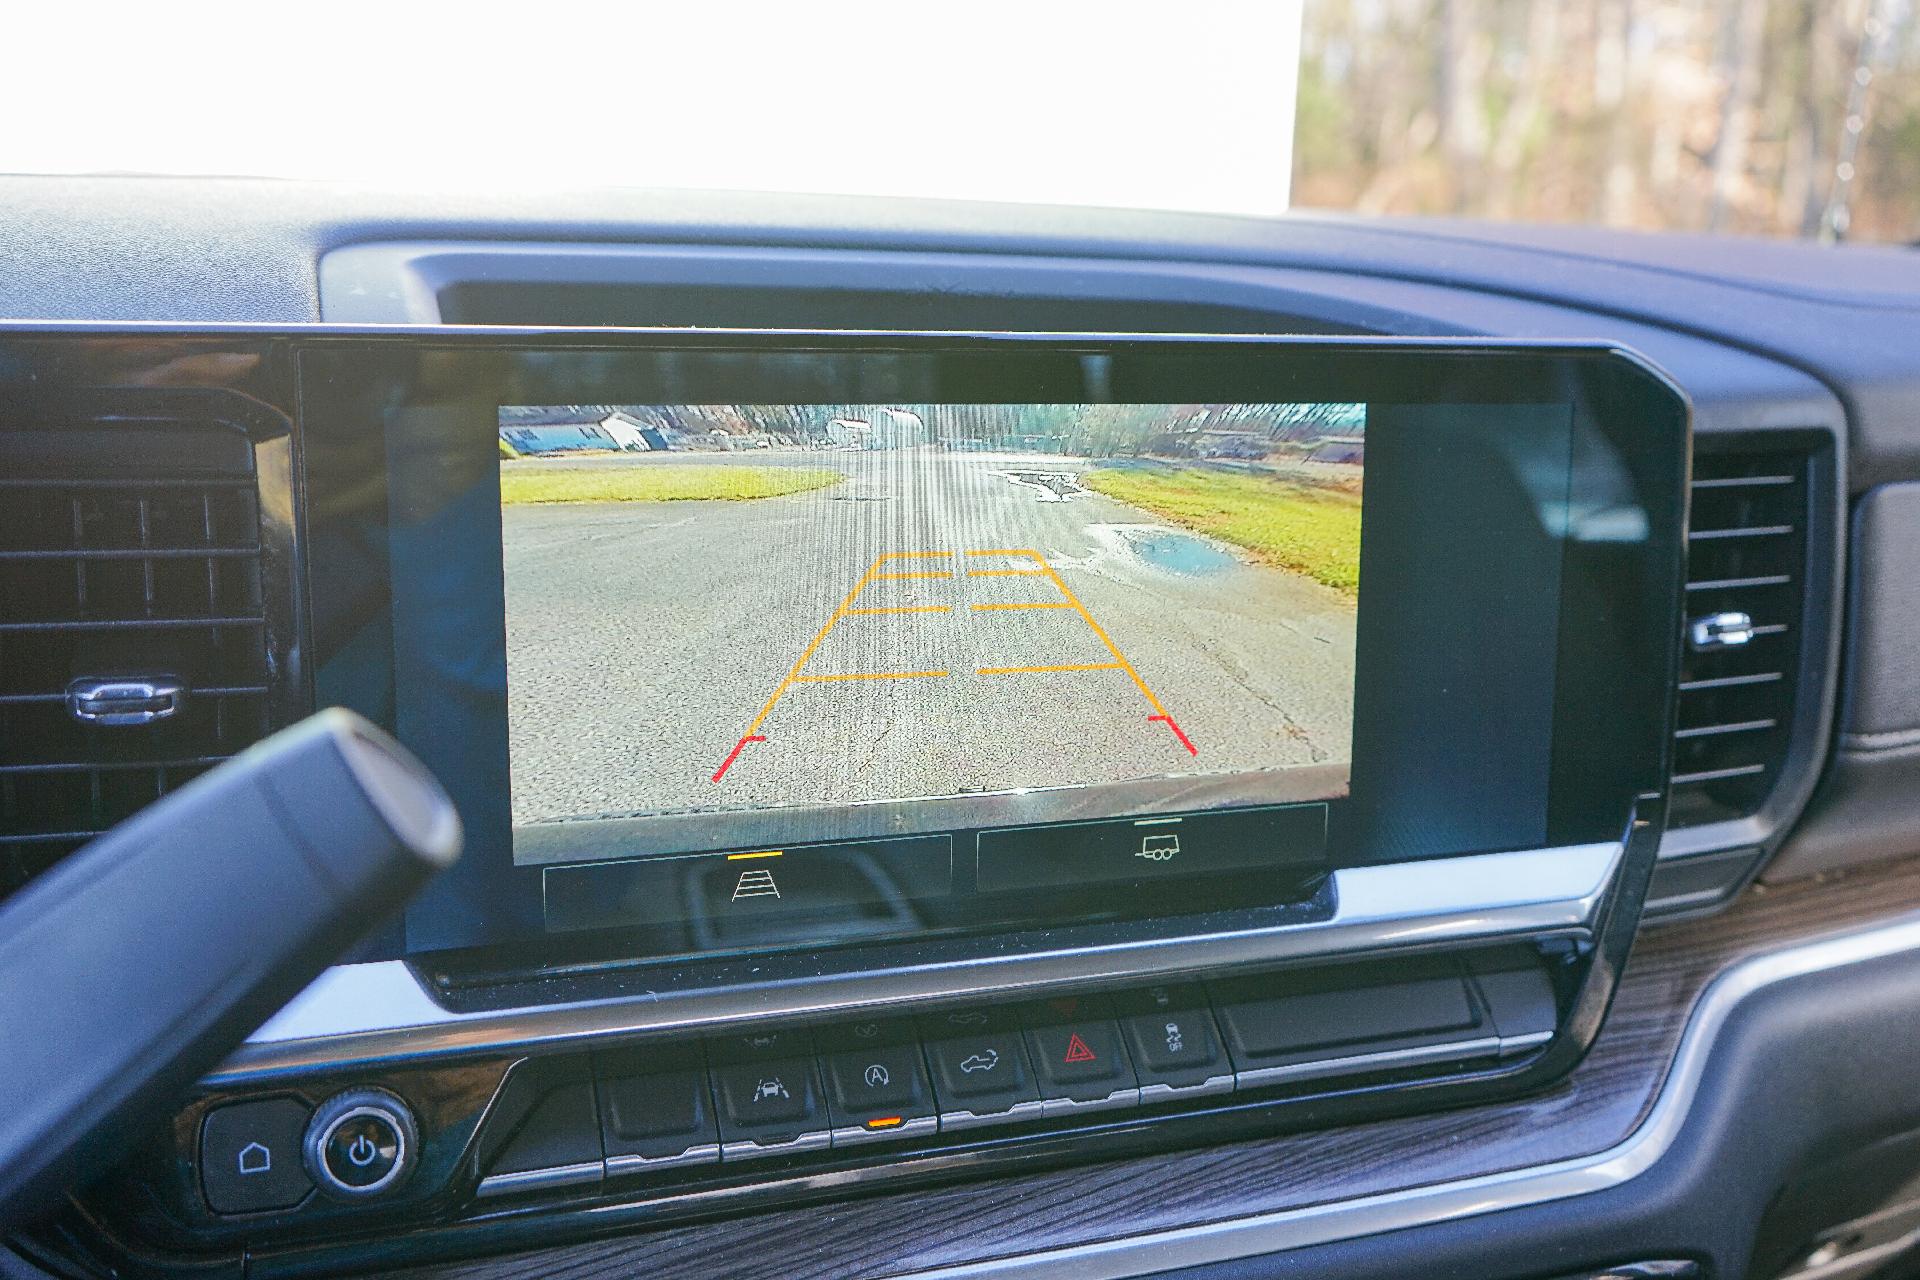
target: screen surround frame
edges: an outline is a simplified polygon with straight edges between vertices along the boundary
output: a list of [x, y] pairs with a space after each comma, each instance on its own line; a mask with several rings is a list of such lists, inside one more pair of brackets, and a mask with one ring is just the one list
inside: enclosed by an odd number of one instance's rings
[[[389, 328], [55, 324], [21, 326], [12, 347], [58, 375], [51, 385], [116, 389], [154, 384], [127, 375], [138, 363], [130, 353], [150, 349], [154, 366], [178, 363], [184, 353], [219, 354], [250, 362], [243, 369], [204, 378], [275, 406], [297, 421], [293, 498], [303, 560], [309, 557], [314, 512], [309, 449], [315, 356], [384, 359], [410, 368], [433, 363], [443, 378], [466, 360], [534, 351], [562, 358], [645, 350], [735, 357], [777, 351], [819, 353], [949, 353], [991, 363], [1011, 356], [1031, 358], [1044, 387], [1049, 360], [1056, 378], [1062, 360], [1153, 352], [1198, 364], [1217, 359], [1206, 396], [1145, 395], [1110, 382], [1105, 400], [1359, 400], [1372, 403], [1403, 393], [1421, 401], [1537, 403], [1565, 399], [1613, 428], [1668, 446], [1624, 455], [1644, 463], [1672, 520], [1659, 520], [1656, 540], [1674, 543], [1649, 560], [1672, 559], [1671, 582], [1650, 581], [1653, 591], [1638, 602], [1678, 609], [1689, 408], [1669, 379], [1635, 354], [1606, 344], [1413, 339], [1017, 334], [949, 334]], [[1657, 827], [1664, 785], [1672, 671], [1677, 661], [1678, 635], [1650, 624], [1618, 665], [1628, 678], [1599, 718], [1616, 741], [1645, 744], [1629, 766], [1639, 782], [1632, 825]], [[1173, 937], [1199, 926], [1279, 924], [1272, 911], [1251, 910], [1212, 917], [1175, 917], [1091, 928], [1107, 936]], [[952, 400], [1090, 400], [1083, 387], [1061, 385], [1053, 394], [1035, 394], [1032, 370], [1016, 394], [982, 394], [978, 381]], [[489, 944], [470, 958], [497, 972], [526, 964], [552, 969], [541, 945], [519, 952]], [[1621, 887], [1636, 879], [1633, 849], [1650, 844], [1630, 828]], [[364, 953], [373, 958], [404, 954], [402, 939], [390, 933]], [[90, 336], [101, 344], [101, 359], [89, 359], [85, 343], [60, 340], [61, 335]], [[432, 956], [433, 966], [449, 972], [464, 967], [457, 952]], [[911, 942], [875, 948], [903, 960], [915, 951]], [[962, 938], [928, 949], [950, 955], [970, 949]], [[304, 669], [310, 680], [317, 651], [308, 632]], [[983, 953], [998, 949], [992, 937], [979, 936], [970, 947]], [[1237, 363], [1252, 355], [1262, 364], [1259, 377]], [[1606, 680], [1584, 670], [1575, 684], [1602, 685]], [[1074, 929], [1051, 933], [1053, 940], [1070, 945]], [[853, 947], [844, 958], [855, 965], [863, 947]], [[519, 404], [535, 400], [535, 392], [515, 394]], [[1623, 687], [1649, 696], [1621, 699]], [[297, 606], [312, 618], [310, 597]], [[784, 966], [773, 956], [769, 977]]]
[[[1071, 335], [736, 332], [531, 333], [515, 337], [497, 330], [476, 334], [415, 334], [401, 362], [448, 361], [438, 377], [500, 361], [517, 362], [514, 386], [501, 403], [794, 402], [864, 399], [977, 402], [1359, 401], [1367, 403], [1567, 404], [1580, 424], [1609, 440], [1638, 423], [1638, 435], [1620, 451], [1627, 459], [1684, 458], [1688, 409], [1670, 382], [1640, 359], [1607, 346], [1326, 338], [1313, 339]], [[1556, 813], [1544, 847], [1602, 838], [1592, 808], [1566, 804], [1610, 758], [1592, 743], [1616, 742], [1624, 762], [1631, 742], [1641, 743], [1635, 766], [1657, 755], [1657, 769], [1616, 767], [1614, 797], [1651, 795], [1664, 789], [1668, 680], [1634, 678], [1665, 670], [1669, 637], [1635, 633], [1635, 655], [1587, 651], [1577, 669], [1563, 662], [1556, 706], [1586, 703], [1580, 716], [1556, 712], [1556, 725], [1592, 719], [1603, 703], [1583, 691], [1610, 685], [1627, 705], [1658, 708], [1654, 717], [1606, 716], [1584, 751], [1565, 751], [1557, 733], [1553, 774], [1578, 782], [1554, 787]], [[443, 932], [423, 944], [414, 927], [405, 953], [469, 951], [484, 971], [521, 967], [551, 972], [620, 962], [618, 934], [566, 937], [547, 934], [521, 911], [516, 926], [498, 928], [507, 900], [539, 901], [538, 887], [500, 892], [505, 880], [538, 876], [536, 868], [515, 867], [508, 873], [492, 867], [482, 927], [450, 943]], [[934, 361], [942, 391], [872, 386], [873, 374], [806, 394], [771, 394], [752, 365], [779, 365], [783, 357], [847, 362]], [[357, 377], [357, 355], [331, 337], [300, 343], [305, 432], [316, 430], [314, 383]], [[678, 364], [675, 394], [666, 397], [652, 368], [620, 364], [641, 358]], [[1645, 577], [1625, 596], [1656, 597], [1669, 585], [1677, 608], [1678, 568], [1671, 585]], [[1684, 513], [1684, 478], [1668, 476], [1668, 515]], [[1656, 528], [1645, 562], [1664, 561], [1674, 550]], [[599, 367], [591, 394], [581, 390], [582, 368]], [[1657, 464], [1635, 484], [1658, 488]], [[1676, 444], [1664, 450], [1644, 446], [1663, 435]], [[1678, 522], [1654, 518], [1666, 531]]]

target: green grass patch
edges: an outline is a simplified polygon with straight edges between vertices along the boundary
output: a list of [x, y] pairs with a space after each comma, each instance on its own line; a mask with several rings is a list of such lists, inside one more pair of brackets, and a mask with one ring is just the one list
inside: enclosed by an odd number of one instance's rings
[[1084, 486], [1180, 525], [1248, 550], [1256, 561], [1304, 574], [1347, 595], [1358, 597], [1361, 496], [1350, 489], [1282, 479], [1262, 474], [1202, 468], [1127, 468], [1100, 468], [1080, 477]]
[[760, 499], [816, 490], [839, 483], [844, 477], [838, 472], [819, 468], [709, 465], [617, 466], [619, 467], [522, 470], [507, 465], [500, 470], [502, 505]]

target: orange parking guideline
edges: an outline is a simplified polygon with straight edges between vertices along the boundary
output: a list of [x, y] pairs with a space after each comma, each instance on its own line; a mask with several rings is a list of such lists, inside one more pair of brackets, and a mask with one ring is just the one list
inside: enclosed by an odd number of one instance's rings
[[1070, 609], [1074, 606], [1064, 602], [1024, 602], [1020, 603], [992, 603], [974, 604], [969, 607], [976, 611], [1044, 610], [1055, 609]]
[[[950, 612], [950, 605], [855, 607], [854, 603], [870, 583], [877, 580], [952, 579], [952, 570], [882, 571], [889, 561], [950, 558], [954, 552], [936, 551], [886, 552], [873, 561], [802, 652], [711, 778], [719, 783], [749, 742], [767, 741], [758, 731], [785, 692], [795, 684], [884, 679], [947, 677], [949, 671], [858, 672], [803, 676], [802, 671], [836, 624], [846, 616]], [[1031, 560], [1037, 568], [967, 568], [966, 577], [1047, 576], [1061, 596], [1062, 602], [1016, 602], [973, 604], [969, 608], [978, 611], [1068, 608], [1075, 611], [1113, 656], [1113, 662], [976, 668], [978, 675], [998, 675], [1109, 670], [1124, 670], [1155, 713], [1148, 720], [1164, 722], [1189, 754], [1198, 755], [1195, 747], [1108, 634], [1040, 553], [1030, 548], [968, 550], [970, 557], [1013, 556]]]
[[[816, 634], [748, 726], [745, 732], [711, 778], [713, 783], [719, 783], [748, 743], [767, 740], [758, 731], [781, 697], [794, 684], [801, 681], [800, 673], [832, 629], [841, 619], [854, 611], [854, 603], [870, 583], [877, 578], [904, 577], [952, 577], [951, 571], [923, 574], [889, 574], [880, 572], [882, 564], [896, 560], [933, 559], [949, 558], [953, 553], [938, 551], [887, 552], [875, 558]], [[900, 673], [920, 675], [946, 674], [942, 673]], [[842, 678], [876, 678], [852, 676]]]
[[[1039, 567], [1029, 573], [1047, 575], [1069, 606], [1074, 609], [1114, 657], [1116, 666], [1126, 672], [1155, 713], [1148, 720], [1164, 721], [1189, 753], [1197, 756], [1197, 750], [1116, 644], [1040, 553], [1030, 547], [969, 551], [970, 556], [1016, 556], [1031, 559]], [[1024, 571], [981, 571], [969, 569], [969, 576], [991, 573], [1017, 574]]]

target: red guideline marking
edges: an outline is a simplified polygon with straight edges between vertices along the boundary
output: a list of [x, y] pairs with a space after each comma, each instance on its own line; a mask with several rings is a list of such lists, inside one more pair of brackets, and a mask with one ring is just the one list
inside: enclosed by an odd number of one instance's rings
[[1096, 1055], [1078, 1033], [1072, 1033], [1062, 1062], [1069, 1064], [1096, 1061]]
[[1167, 724], [1183, 746], [1193, 755], [1197, 757], [1197, 750], [1185, 734], [1171, 717], [1167, 715], [1148, 716], [1149, 721], [1161, 721]]
[[710, 782], [718, 783], [736, 760], [746, 745], [750, 742], [765, 742], [765, 735], [751, 735], [742, 738], [727, 756], [718, 769], [711, 777]]

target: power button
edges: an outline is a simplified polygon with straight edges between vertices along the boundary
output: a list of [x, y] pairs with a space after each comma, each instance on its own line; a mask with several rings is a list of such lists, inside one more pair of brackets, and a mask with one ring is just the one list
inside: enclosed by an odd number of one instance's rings
[[399, 1098], [382, 1090], [356, 1089], [335, 1096], [316, 1110], [305, 1134], [304, 1151], [306, 1165], [317, 1185], [337, 1196], [357, 1198], [380, 1194], [399, 1184], [410, 1170], [415, 1157], [417, 1135], [411, 1112]]

